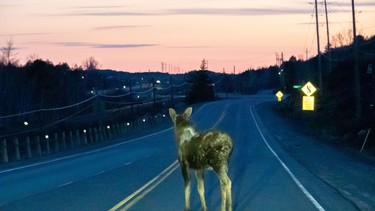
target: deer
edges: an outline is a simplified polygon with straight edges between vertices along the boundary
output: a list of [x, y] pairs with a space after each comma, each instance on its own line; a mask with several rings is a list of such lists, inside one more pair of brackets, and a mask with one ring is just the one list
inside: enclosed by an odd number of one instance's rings
[[192, 107], [188, 107], [182, 114], [177, 114], [173, 108], [169, 108], [169, 114], [173, 122], [176, 139], [178, 160], [180, 164], [184, 181], [185, 203], [185, 211], [190, 210], [190, 195], [191, 191], [190, 182], [190, 170], [194, 170], [197, 181], [197, 187], [201, 203], [202, 210], [206, 211], [207, 209], [204, 193], [204, 170], [214, 170], [218, 176], [221, 188], [221, 211], [232, 210], [232, 196], [231, 189], [232, 183], [228, 175], [228, 166], [230, 157], [233, 147], [233, 143], [231, 137], [226, 133], [216, 130], [211, 130], [201, 133], [196, 130], [194, 125], [189, 120], [192, 113]]

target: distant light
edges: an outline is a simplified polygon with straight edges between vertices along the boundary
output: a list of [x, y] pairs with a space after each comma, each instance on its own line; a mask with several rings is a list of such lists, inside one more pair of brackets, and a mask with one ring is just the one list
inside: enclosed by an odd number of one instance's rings
[[123, 88], [126, 89], [126, 86], [124, 84]]
[[163, 113], [163, 117], [166, 117], [165, 113], [164, 115]]
[[130, 123], [128, 121], [126, 125], [129, 126], [130, 126]]
[[29, 125], [29, 124], [26, 120], [24, 123], [25, 126]]
[[159, 84], [162, 82], [159, 80], [157, 80], [156, 83]]
[[107, 129], [110, 129], [110, 126], [108, 124]]
[[49, 135], [45, 135], [45, 139], [49, 139]]
[[137, 98], [139, 99], [140, 97], [138, 94]]
[[86, 77], [83, 76], [80, 78], [84, 79]]
[[84, 128], [83, 132], [86, 133], [87, 132]]
[[95, 91], [91, 90], [91, 94], [94, 94], [94, 92]]
[[143, 119], [143, 122], [146, 122], [146, 119]]

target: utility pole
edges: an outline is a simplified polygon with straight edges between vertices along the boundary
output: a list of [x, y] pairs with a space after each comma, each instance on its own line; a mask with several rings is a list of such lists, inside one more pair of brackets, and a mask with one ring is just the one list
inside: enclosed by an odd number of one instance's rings
[[331, 72], [331, 59], [330, 42], [330, 35], [329, 30], [328, 17], [327, 4], [326, 0], [324, 0], [325, 9], [326, 23], [327, 39], [327, 46], [328, 58], [329, 56], [328, 61], [328, 72]]
[[315, 7], [316, 25], [317, 41], [318, 65], [318, 69], [319, 87], [319, 92], [321, 96], [323, 94], [322, 79], [321, 61], [320, 43], [319, 30], [318, 10], [318, 7], [317, 0], [315, 0]]
[[276, 53], [276, 66], [278, 66], [279, 61], [279, 57], [277, 51]]
[[356, 31], [355, 9], [354, 1], [355, 0], [352, 0], [352, 8], [353, 28], [353, 33], [354, 61], [354, 85], [355, 97], [355, 101], [356, 117], [359, 118], [360, 118], [362, 114], [361, 109], [360, 91], [359, 72], [358, 53], [358, 45]]

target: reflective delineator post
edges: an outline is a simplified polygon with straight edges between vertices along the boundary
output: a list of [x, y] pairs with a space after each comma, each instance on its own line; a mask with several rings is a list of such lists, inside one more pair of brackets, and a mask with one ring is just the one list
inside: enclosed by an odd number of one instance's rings
[[7, 163], [9, 161], [8, 158], [7, 148], [6, 139], [3, 139], [1, 142], [1, 146], [0, 146], [1, 148], [2, 162]]
[[32, 154], [31, 149], [30, 139], [28, 135], [26, 138], [26, 146], [27, 158], [32, 158]]
[[36, 146], [36, 154], [39, 156], [43, 155], [42, 154], [41, 145], [39, 136], [38, 134], [35, 138]]

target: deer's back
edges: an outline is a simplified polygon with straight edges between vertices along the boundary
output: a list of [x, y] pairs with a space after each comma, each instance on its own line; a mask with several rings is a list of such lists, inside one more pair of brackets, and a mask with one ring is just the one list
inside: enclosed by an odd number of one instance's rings
[[190, 168], [197, 169], [203, 169], [211, 167], [217, 172], [224, 164], [226, 166], [228, 163], [229, 157], [231, 153], [233, 145], [232, 141], [229, 135], [225, 133], [217, 131], [208, 131], [210, 132], [203, 133], [197, 136], [192, 137], [190, 141], [186, 142], [181, 146], [181, 150], [183, 157], [188, 163]]

